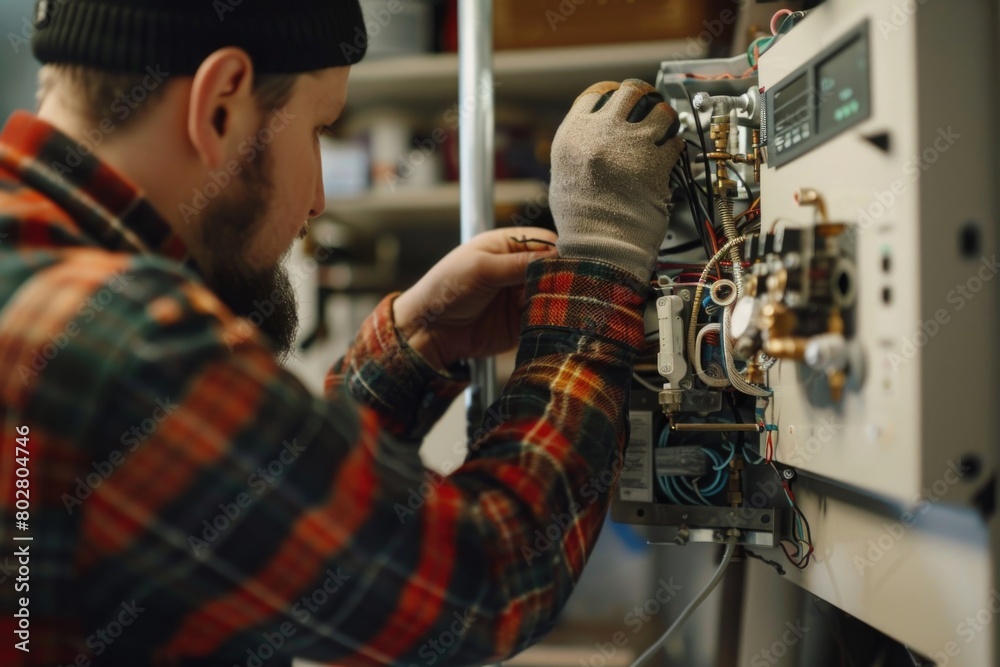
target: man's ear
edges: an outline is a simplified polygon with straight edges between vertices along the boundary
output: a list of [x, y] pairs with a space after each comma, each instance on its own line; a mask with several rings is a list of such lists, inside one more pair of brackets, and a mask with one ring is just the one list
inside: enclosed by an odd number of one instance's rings
[[195, 150], [205, 165], [211, 169], [217, 169], [235, 154], [239, 142], [253, 132], [253, 128], [259, 119], [253, 92], [254, 73], [252, 60], [246, 52], [236, 47], [227, 47], [215, 51], [204, 60], [194, 75], [188, 109], [188, 136]]

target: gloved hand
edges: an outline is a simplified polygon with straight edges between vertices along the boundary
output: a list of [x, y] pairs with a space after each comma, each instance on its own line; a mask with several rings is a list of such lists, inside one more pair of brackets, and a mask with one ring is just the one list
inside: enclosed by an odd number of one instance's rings
[[552, 148], [552, 177], [549, 202], [559, 236], [557, 245], [560, 256], [603, 261], [630, 272], [643, 282], [648, 280], [668, 226], [667, 208], [670, 198], [669, 175], [684, 148], [684, 141], [676, 136], [679, 128], [677, 114], [649, 84], [634, 78], [621, 82], [596, 83], [579, 96], [556, 134]]

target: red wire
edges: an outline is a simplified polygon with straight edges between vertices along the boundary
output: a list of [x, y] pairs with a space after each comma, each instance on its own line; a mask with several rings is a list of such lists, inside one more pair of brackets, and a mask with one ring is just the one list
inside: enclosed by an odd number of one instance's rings
[[[679, 280], [683, 278], [687, 279], [691, 279], [696, 282], [701, 278], [701, 273], [687, 273], [685, 272], [678, 275], [677, 279]], [[715, 278], [709, 275], [708, 280], [715, 280]]]
[[777, 35], [781, 24], [776, 25], [777, 19], [781, 17], [786, 17], [791, 15], [795, 12], [789, 9], [779, 9], [773, 16], [770, 22], [770, 28], [773, 35]]

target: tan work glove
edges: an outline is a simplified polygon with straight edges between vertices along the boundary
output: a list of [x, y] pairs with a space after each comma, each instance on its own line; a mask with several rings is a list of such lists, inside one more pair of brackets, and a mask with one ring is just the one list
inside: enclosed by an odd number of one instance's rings
[[561, 257], [603, 261], [632, 273], [643, 282], [648, 280], [668, 226], [667, 207], [670, 198], [669, 175], [684, 148], [683, 140], [677, 136], [679, 125], [676, 113], [650, 85], [636, 78], [621, 83], [605, 82], [593, 85], [580, 95], [557, 132], [552, 147], [552, 178], [550, 190], [550, 206], [559, 236], [557, 246]]

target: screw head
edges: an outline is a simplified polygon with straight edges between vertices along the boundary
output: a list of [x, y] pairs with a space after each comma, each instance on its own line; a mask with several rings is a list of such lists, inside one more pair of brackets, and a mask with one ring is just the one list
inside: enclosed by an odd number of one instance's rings
[[782, 477], [786, 480], [790, 481], [795, 478], [796, 474], [795, 470], [791, 468], [786, 468], [781, 471]]

